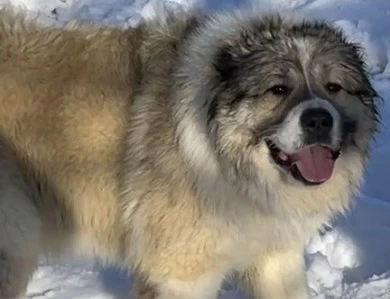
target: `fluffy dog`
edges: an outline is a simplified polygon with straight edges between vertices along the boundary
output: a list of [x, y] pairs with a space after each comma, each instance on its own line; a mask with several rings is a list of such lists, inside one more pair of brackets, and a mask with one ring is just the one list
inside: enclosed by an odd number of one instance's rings
[[245, 289], [253, 298], [272, 299], [309, 299], [305, 277], [303, 251], [305, 241], [335, 214], [345, 212], [359, 187], [379, 118], [376, 103], [377, 94], [370, 83], [359, 46], [348, 41], [339, 30], [322, 21], [305, 21], [277, 15], [260, 16], [240, 11], [171, 16], [147, 22], [136, 28], [123, 30], [82, 24], [56, 28], [44, 27], [9, 9], [2, 9], [0, 16], [0, 299], [11, 299], [22, 297], [40, 253], [59, 254], [67, 252], [100, 258], [104, 262], [121, 266], [135, 273], [134, 299], [216, 299], [223, 278], [235, 273]]

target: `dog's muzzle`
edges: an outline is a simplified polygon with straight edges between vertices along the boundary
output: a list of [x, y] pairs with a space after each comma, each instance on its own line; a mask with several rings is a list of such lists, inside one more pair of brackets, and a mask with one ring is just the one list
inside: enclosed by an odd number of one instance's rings
[[316, 185], [324, 183], [331, 178], [335, 164], [335, 162], [339, 155], [341, 134], [340, 127], [340, 115], [333, 105], [329, 102], [321, 99], [316, 99], [310, 101], [302, 102], [292, 109], [288, 114], [277, 133], [266, 140], [271, 156], [278, 166], [289, 172], [296, 179], [308, 185]]

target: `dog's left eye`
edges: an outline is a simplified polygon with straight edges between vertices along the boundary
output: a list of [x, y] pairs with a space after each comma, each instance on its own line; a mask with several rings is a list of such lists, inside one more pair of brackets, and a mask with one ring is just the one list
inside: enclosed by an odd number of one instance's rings
[[288, 95], [289, 91], [290, 91], [288, 87], [284, 85], [278, 85], [271, 87], [268, 91], [272, 92], [275, 95], [279, 96], [283, 96]]
[[332, 93], [336, 93], [340, 91], [341, 91], [342, 87], [342, 86], [336, 83], [327, 83], [326, 86], [325, 86], [328, 91]]

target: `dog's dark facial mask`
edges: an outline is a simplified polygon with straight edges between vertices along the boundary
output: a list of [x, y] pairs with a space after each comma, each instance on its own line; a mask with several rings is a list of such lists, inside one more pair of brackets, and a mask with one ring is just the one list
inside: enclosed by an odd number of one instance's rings
[[319, 185], [329, 180], [332, 176], [337, 160], [342, 158], [352, 151], [361, 153], [362, 157], [367, 155], [369, 145], [377, 126], [378, 114], [375, 102], [376, 94], [369, 82], [359, 48], [355, 45], [347, 42], [341, 32], [323, 23], [304, 23], [298, 26], [283, 24], [282, 19], [276, 18], [271, 21], [253, 21], [251, 30], [240, 32], [221, 47], [215, 57], [214, 68], [217, 74], [212, 84], [213, 95], [208, 104], [208, 124], [216, 139], [215, 146], [220, 158], [229, 160], [236, 165], [236, 171], [245, 166], [249, 170], [250, 157], [259, 145], [264, 144], [268, 147], [271, 160], [283, 174], [288, 173], [297, 181], [309, 185]]

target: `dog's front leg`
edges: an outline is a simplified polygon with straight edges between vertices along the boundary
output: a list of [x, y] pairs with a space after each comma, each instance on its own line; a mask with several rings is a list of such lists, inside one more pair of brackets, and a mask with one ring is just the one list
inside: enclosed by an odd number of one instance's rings
[[181, 279], [167, 276], [162, 279], [154, 280], [155, 274], [148, 278], [136, 275], [136, 276], [131, 299], [217, 299], [218, 293], [224, 277], [222, 273], [212, 273], [205, 273], [196, 277], [189, 277], [185, 279], [181, 278]]
[[268, 252], [257, 259], [256, 263], [243, 273], [242, 277], [242, 281], [244, 289], [252, 298], [259, 299], [309, 299], [305, 270], [303, 252], [299, 250], [290, 250], [288, 251], [282, 251]]

